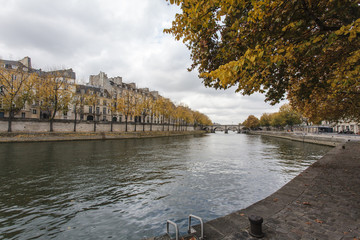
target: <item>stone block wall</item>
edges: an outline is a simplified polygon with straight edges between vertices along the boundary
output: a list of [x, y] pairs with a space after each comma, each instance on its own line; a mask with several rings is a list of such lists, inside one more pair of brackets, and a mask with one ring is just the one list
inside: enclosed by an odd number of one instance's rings
[[[15, 119], [12, 123], [12, 132], [48, 132], [50, 128], [50, 124], [48, 121]], [[57, 120], [58, 121], [54, 121], [53, 126], [54, 132], [73, 132], [74, 126], [74, 122], [69, 120], [65, 120], [61, 121]], [[76, 132], [93, 132], [94, 128], [94, 123], [91, 121], [83, 121], [77, 123], [76, 128]], [[111, 122], [98, 122], [96, 125], [96, 132], [111, 132]], [[168, 131], [168, 127], [166, 124], [163, 128], [163, 124], [152, 124], [152, 126], [148, 122], [145, 126], [145, 131], [150, 131], [150, 127], [154, 131], [161, 131], [164, 129], [164, 131]], [[124, 123], [113, 123], [113, 132], [125, 132], [126, 124]], [[0, 122], [0, 132], [7, 132], [8, 128], [8, 121], [3, 118]], [[129, 132], [134, 132], [135, 128], [135, 123], [128, 123], [127, 130]], [[136, 127], [136, 131], [139, 132], [143, 131], [143, 123], [137, 123]], [[193, 126], [188, 126], [186, 129], [188, 131], [193, 131], [195, 130]], [[170, 125], [169, 130], [172, 131], [174, 126]], [[182, 130], [186, 130], [184, 126]]]

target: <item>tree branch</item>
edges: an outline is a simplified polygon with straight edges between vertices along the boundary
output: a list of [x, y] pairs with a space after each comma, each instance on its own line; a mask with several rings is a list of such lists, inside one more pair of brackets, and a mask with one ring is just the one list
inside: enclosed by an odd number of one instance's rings
[[312, 19], [320, 29], [320, 31], [335, 31], [340, 29], [340, 27], [331, 26], [327, 26], [317, 17], [315, 15], [308, 7], [305, 1], [306, 0], [301, 0], [301, 2], [305, 11], [307, 12]]

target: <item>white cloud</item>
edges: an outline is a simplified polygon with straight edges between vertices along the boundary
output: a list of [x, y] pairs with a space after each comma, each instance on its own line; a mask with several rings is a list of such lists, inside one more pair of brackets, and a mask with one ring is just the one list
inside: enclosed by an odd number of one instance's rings
[[182, 42], [175, 41], [172, 36], [163, 34], [163, 29], [170, 26], [177, 10], [176, 6], [169, 5], [165, 0], [143, 0], [137, 1], [115, 0], [90, 0], [82, 1], [74, 0], [58, 1], [36, 0], [10, 0], [3, 3], [0, 9], [0, 58], [16, 60], [27, 56], [31, 57], [33, 66], [44, 69], [57, 68], [73, 68], [77, 75], [78, 82], [87, 82], [89, 75], [96, 74], [102, 71], [110, 76], [122, 76], [125, 82], [134, 82], [140, 87], [148, 87], [153, 90], [157, 90], [163, 95], [170, 98], [177, 103], [181, 102], [208, 115], [214, 122], [229, 123], [236, 123], [244, 121], [248, 115], [253, 114], [260, 117], [263, 112], [276, 112], [279, 106], [273, 107], [264, 102], [264, 97], [259, 94], [247, 97], [234, 93], [234, 88], [224, 91], [205, 88], [198, 77], [196, 72], [188, 72], [187, 68], [191, 65], [190, 54]]

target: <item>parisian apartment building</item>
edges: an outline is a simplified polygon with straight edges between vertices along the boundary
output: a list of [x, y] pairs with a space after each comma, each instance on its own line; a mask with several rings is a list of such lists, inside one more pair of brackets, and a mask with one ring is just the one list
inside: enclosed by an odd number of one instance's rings
[[[54, 70], [50, 72], [55, 72], [59, 75], [69, 84], [69, 88], [75, 97], [80, 99], [87, 95], [91, 95], [95, 94], [97, 97], [97, 102], [93, 105], [83, 104], [81, 113], [77, 113], [77, 119], [87, 121], [104, 121], [123, 122], [126, 120], [124, 115], [121, 113], [114, 114], [111, 104], [112, 100], [126, 93], [130, 93], [151, 98], [155, 101], [160, 96], [157, 91], [150, 91], [149, 88], [138, 88], [135, 83], [124, 83], [122, 77], [117, 76], [109, 78], [106, 73], [102, 72], [96, 75], [90, 75], [88, 84], [76, 84], [76, 73], [71, 69], [62, 69], [60, 70]], [[27, 102], [24, 108], [19, 111], [14, 117], [20, 119], [32, 119], [45, 120], [49, 118], [50, 113], [40, 109], [41, 102], [32, 101], [34, 102]], [[0, 67], [5, 71], [11, 69], [23, 68], [30, 73], [43, 74], [48, 73], [40, 69], [33, 69], [31, 63], [31, 58], [27, 57], [17, 61], [0, 59]], [[56, 113], [55, 119], [60, 120], [74, 120], [76, 106], [70, 104], [67, 111], [60, 111]], [[130, 122], [152, 122], [156, 123], [160, 121], [160, 117], [150, 116], [143, 117], [140, 113], [137, 116], [129, 115], [127, 121]], [[0, 119], [4, 119], [8, 117], [8, 113], [2, 109], [2, 97], [0, 94]]]

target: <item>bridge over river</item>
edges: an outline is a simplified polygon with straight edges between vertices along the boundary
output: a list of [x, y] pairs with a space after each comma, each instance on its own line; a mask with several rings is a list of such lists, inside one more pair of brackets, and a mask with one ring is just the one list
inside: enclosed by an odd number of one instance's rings
[[231, 131], [236, 131], [237, 133], [241, 133], [247, 131], [247, 129], [246, 127], [241, 125], [225, 124], [215, 124], [213, 125], [204, 127], [203, 129], [212, 133], [215, 133], [215, 131], [225, 131], [223, 132], [228, 133], [229, 129]]

